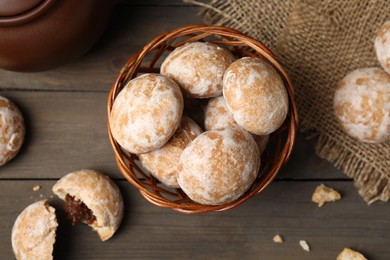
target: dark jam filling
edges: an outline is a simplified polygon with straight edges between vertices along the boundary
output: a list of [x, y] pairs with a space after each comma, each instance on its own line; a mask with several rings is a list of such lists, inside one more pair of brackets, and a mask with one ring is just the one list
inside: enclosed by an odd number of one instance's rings
[[92, 224], [96, 219], [96, 217], [94, 216], [92, 211], [81, 201], [76, 199], [68, 194], [67, 194], [65, 198], [65, 204], [64, 209], [67, 215], [67, 218], [72, 221], [72, 224], [75, 225], [81, 222], [88, 224]]

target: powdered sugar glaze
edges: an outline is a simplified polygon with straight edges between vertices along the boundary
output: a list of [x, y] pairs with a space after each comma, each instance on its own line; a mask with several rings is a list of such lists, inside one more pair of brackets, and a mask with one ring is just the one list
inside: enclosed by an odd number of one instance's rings
[[0, 96], [0, 166], [3, 165], [13, 158], [18, 152], [22, 144], [24, 139], [25, 133], [24, 121], [22, 115], [18, 109], [11, 101], [4, 97]]
[[390, 136], [390, 76], [382, 70], [378, 68], [362, 68], [354, 71], [347, 75], [339, 84], [335, 93], [334, 100], [334, 109], [336, 117], [345, 132], [363, 142], [376, 143], [389, 140]]
[[259, 152], [256, 144], [252, 136], [247, 132], [238, 128], [227, 128], [223, 129], [206, 131], [195, 139], [183, 152], [180, 158], [179, 175], [178, 179], [180, 186], [187, 195], [193, 200], [202, 204], [211, 205], [217, 205], [229, 202], [234, 200], [241, 196], [250, 186], [256, 178], [260, 163]]
[[278, 129], [284, 121], [287, 115], [288, 109], [288, 96], [282, 80], [275, 70], [268, 64], [256, 58], [248, 57], [244, 57], [232, 63], [225, 73], [223, 81], [223, 94], [226, 100], [228, 109], [233, 115], [235, 121], [246, 130], [254, 134], [261, 135], [266, 135], [271, 133]]
[[187, 96], [197, 98], [205, 98], [218, 96], [222, 94], [222, 82], [223, 76], [227, 68], [236, 59], [228, 50], [211, 43], [197, 42], [191, 42], [177, 48], [163, 61], [161, 68], [161, 74], [168, 76], [175, 80], [183, 90], [184, 94]]
[[179, 126], [183, 110], [183, 98], [180, 89], [174, 81], [164, 76], [156, 74], [145, 74], [130, 81], [117, 97], [113, 105], [111, 113], [110, 122], [111, 130], [114, 137], [123, 148], [130, 152], [138, 154], [147, 152], [162, 147], [174, 133]]

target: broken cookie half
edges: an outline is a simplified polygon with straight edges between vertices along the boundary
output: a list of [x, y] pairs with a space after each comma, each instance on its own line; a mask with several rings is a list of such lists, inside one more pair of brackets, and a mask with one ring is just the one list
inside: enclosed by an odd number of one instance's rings
[[73, 224], [81, 222], [88, 224], [98, 233], [101, 240], [104, 241], [112, 237], [120, 225], [123, 215], [124, 208], [123, 201], [120, 191], [116, 184], [108, 177], [98, 172], [91, 170], [80, 170], [66, 175], [59, 180], [52, 188], [53, 192], [65, 202], [65, 210], [69, 219], [71, 219]]
[[11, 239], [12, 241], [12, 247], [17, 260], [32, 260], [36, 259], [43, 260], [49, 260], [53, 259], [52, 253], [55, 240], [55, 233], [58, 225], [54, 208], [50, 207], [47, 200], [41, 200], [30, 205], [22, 211], [15, 221], [12, 231]]

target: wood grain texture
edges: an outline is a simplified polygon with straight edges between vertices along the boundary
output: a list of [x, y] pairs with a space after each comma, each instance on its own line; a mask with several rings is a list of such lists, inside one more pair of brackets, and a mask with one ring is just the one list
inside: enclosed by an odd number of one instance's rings
[[[58, 178], [71, 171], [87, 168], [91, 168], [99, 170], [114, 178], [122, 178], [115, 161], [107, 133], [107, 116], [106, 112], [107, 92], [68, 92], [4, 91], [0, 94], [13, 100], [21, 109], [26, 121], [27, 127], [26, 141], [17, 157], [0, 169], [0, 179], [13, 179]], [[328, 163], [315, 155], [311, 143], [306, 140], [299, 134], [298, 143], [289, 162], [282, 170], [278, 177], [282, 179], [324, 179], [328, 178], [345, 179], [344, 175], [335, 169]]]
[[91, 168], [105, 172], [112, 177], [121, 177], [115, 163], [112, 150], [107, 136], [106, 93], [60, 92], [8, 92], [3, 94], [16, 102], [23, 112], [27, 125], [26, 141], [17, 157], [1, 169], [0, 178], [58, 178], [69, 172], [86, 168]]
[[[138, 50], [158, 34], [177, 27], [194, 23], [201, 23], [201, 18], [196, 15], [199, 9], [176, 0], [159, 1], [155, 0], [125, 0], [116, 10], [107, 31], [95, 47], [84, 57], [72, 63], [51, 71], [26, 74], [0, 70], [0, 94], [15, 101], [25, 116], [27, 128], [27, 138], [20, 154], [8, 164], [0, 168], [0, 195], [2, 199], [0, 211], [0, 259], [14, 259], [10, 239], [12, 226], [19, 213], [28, 205], [46, 197], [56, 207], [60, 225], [55, 246], [55, 259], [198, 259], [269, 259], [273, 260], [316, 259], [334, 259], [345, 246], [361, 251], [370, 259], [388, 259], [390, 254], [390, 218], [387, 204], [377, 203], [368, 207], [358, 195], [352, 181], [328, 163], [315, 155], [312, 142], [298, 133], [295, 149], [290, 160], [281, 171], [274, 182], [263, 192], [237, 208], [227, 212], [196, 215], [186, 215], [152, 205], [141, 196], [137, 190], [124, 180], [116, 165], [107, 135], [106, 101], [109, 89], [122, 65], [131, 54]], [[91, 229], [85, 225], [72, 227], [61, 208], [63, 203], [53, 196], [51, 188], [57, 179], [70, 172], [86, 168], [96, 169], [115, 179], [125, 198], [126, 213], [118, 233], [110, 240], [103, 243]], [[320, 208], [310, 200], [315, 187], [323, 182], [341, 192], [343, 199]], [[302, 239], [306, 240], [313, 250], [309, 253], [303, 251], [297, 242]], [[276, 244], [271, 240], [275, 234], [282, 234], [285, 244]], [[35, 192], [31, 189], [36, 185], [41, 185], [43, 189]]]
[[[359, 250], [370, 259], [386, 259], [390, 253], [389, 242], [390, 220], [386, 214], [388, 204], [377, 204], [369, 209], [360, 198], [350, 182], [338, 182], [324, 183], [332, 186], [343, 194], [342, 200], [319, 208], [309, 200], [317, 182], [300, 183], [294, 182], [275, 182], [261, 194], [236, 209], [227, 212], [196, 215], [183, 215], [168, 209], [159, 208], [142, 199], [139, 193], [124, 181], [118, 182], [125, 199], [126, 209], [124, 220], [117, 234], [110, 240], [103, 242], [99, 241], [98, 236], [85, 225], [72, 227], [65, 218], [62, 209], [62, 202], [55, 198], [49, 198], [53, 195], [50, 190], [55, 181], [2, 181], [0, 185], [3, 202], [0, 210], [1, 236], [0, 250], [3, 259], [12, 259], [10, 240], [10, 234], [14, 220], [26, 206], [42, 197], [50, 200], [56, 208], [60, 226], [57, 233], [57, 242], [55, 248], [55, 259], [142, 259], [150, 258], [167, 259], [238, 259], [335, 259], [338, 253], [346, 246]], [[306, 240], [312, 249], [309, 253], [302, 250], [297, 242], [302, 239]], [[284, 244], [276, 244], [271, 240], [275, 234], [281, 234], [285, 240]], [[37, 192], [32, 191], [32, 187], [39, 183], [43, 188]]]

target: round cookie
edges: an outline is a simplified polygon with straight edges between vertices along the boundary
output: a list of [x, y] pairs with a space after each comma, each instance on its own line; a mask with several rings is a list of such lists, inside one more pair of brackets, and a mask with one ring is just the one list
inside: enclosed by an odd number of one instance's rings
[[222, 91], [222, 82], [223, 76], [227, 68], [235, 59], [233, 55], [226, 49], [212, 43], [196, 42], [191, 42], [177, 48], [164, 60], [161, 66], [161, 74], [168, 76], [176, 81], [182, 89], [184, 94], [189, 97], [198, 98], [207, 98], [221, 95]]
[[[92, 220], [85, 223], [91, 226], [98, 234], [101, 240], [104, 241], [112, 237], [118, 228], [123, 217], [124, 209], [122, 196], [118, 187], [109, 177], [92, 170], [80, 170], [66, 175], [59, 180], [52, 188], [53, 192], [60, 198], [65, 201], [65, 210], [67, 211], [68, 217], [72, 218], [73, 225], [80, 221]], [[83, 216], [83, 219], [80, 219], [80, 214], [87, 215], [88, 219]]]
[[208, 130], [223, 128], [230, 127], [234, 127], [238, 126], [236, 122], [233, 117], [233, 115], [228, 109], [225, 98], [223, 96], [219, 96], [214, 98], [210, 100], [206, 107], [205, 112], [205, 129]]
[[224, 76], [223, 83], [223, 94], [226, 100], [229, 110], [233, 115], [235, 121], [246, 130], [254, 134], [261, 135], [266, 135], [272, 133], [280, 127], [286, 118], [288, 110], [288, 96], [283, 82], [281, 78], [271, 65], [256, 58], [248, 57], [244, 57], [232, 63], [227, 70]]
[[[205, 112], [205, 129], [208, 130], [224, 128], [231, 127], [240, 127], [236, 122], [233, 117], [233, 115], [228, 109], [225, 98], [222, 96], [216, 97], [210, 100], [206, 107]], [[258, 146], [261, 155], [266, 148], [269, 140], [269, 135], [253, 135], [254, 138]]]
[[142, 164], [151, 174], [168, 187], [179, 188], [179, 185], [177, 180], [178, 172], [178, 165], [180, 156], [187, 145], [189, 145], [196, 137], [202, 133], [201, 128], [196, 123], [184, 115], [180, 126], [169, 142], [162, 147], [153, 151], [139, 155], [139, 158]]
[[113, 137], [126, 151], [136, 154], [145, 153], [161, 147], [172, 137], [180, 123], [183, 110], [183, 98], [180, 89], [176, 83], [171, 79], [162, 75], [154, 74], [145, 74], [130, 81], [115, 99], [110, 116], [110, 125]]
[[11, 240], [14, 253], [17, 260], [38, 259], [45, 260], [49, 260], [53, 259], [52, 253], [55, 240], [55, 235], [58, 224], [57, 221], [54, 208], [49, 206], [47, 199], [33, 203], [24, 209], [17, 218], [12, 229]]
[[390, 73], [390, 21], [386, 21], [381, 27], [378, 31], [374, 43], [376, 54], [378, 60], [383, 69], [388, 73]]
[[22, 145], [24, 139], [25, 133], [25, 129], [23, 117], [18, 108], [8, 99], [4, 97], [0, 96], [0, 167], [6, 163], [16, 156], [20, 149]]
[[233, 201], [245, 193], [250, 187], [257, 176], [260, 164], [260, 158], [257, 146], [251, 135], [247, 132], [238, 128], [226, 128], [215, 130], [207, 131], [198, 136], [190, 145], [185, 148], [180, 158], [178, 182], [183, 191], [193, 200], [201, 204], [210, 205], [219, 205]]
[[362, 68], [351, 72], [339, 83], [334, 95], [334, 111], [337, 119], [343, 130], [351, 136], [363, 142], [374, 143], [384, 142], [390, 139], [390, 75], [378, 68]]

